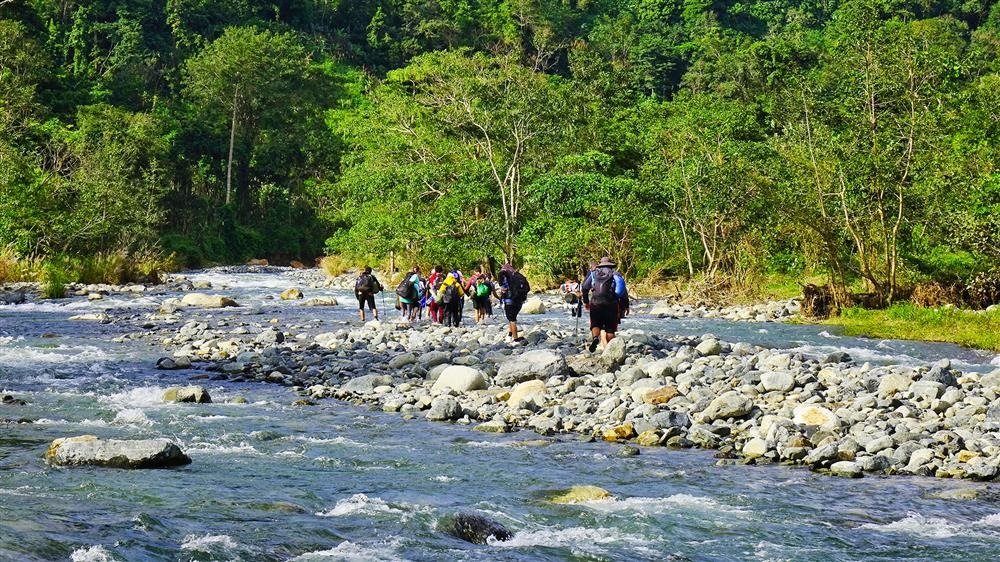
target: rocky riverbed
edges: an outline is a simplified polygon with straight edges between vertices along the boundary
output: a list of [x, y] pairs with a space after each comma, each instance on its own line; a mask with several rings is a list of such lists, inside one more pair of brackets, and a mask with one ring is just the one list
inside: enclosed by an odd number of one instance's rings
[[[994, 468], [995, 378], [999, 360], [954, 346], [838, 337], [813, 326], [651, 314], [656, 302], [638, 301], [621, 337], [606, 353], [586, 353], [583, 332], [554, 295], [536, 295], [539, 313], [522, 317], [527, 344], [507, 343], [500, 321], [454, 329], [398, 323], [390, 307], [381, 323], [359, 323], [347, 278], [327, 280], [315, 272], [237, 269], [203, 271], [140, 291], [77, 286], [69, 299], [0, 305], [0, 502], [0, 551], [18, 559], [162, 560], [499, 559], [810, 559], [990, 560], [1000, 542], [997, 484], [926, 477], [935, 475], [987, 479]], [[816, 469], [792, 470], [784, 462]]]
[[[1000, 369], [988, 373], [962, 372], [945, 359], [929, 366], [879, 365], [855, 361], [847, 351], [818, 354], [778, 351], [746, 343], [722, 341], [714, 335], [670, 336], [626, 328], [605, 350], [594, 354], [584, 351], [585, 334], [559, 322], [534, 321], [524, 333], [524, 345], [510, 343], [499, 320], [456, 329], [390, 320], [321, 331], [319, 324], [215, 319], [183, 321], [183, 315], [202, 308], [228, 306], [223, 297], [192, 294], [165, 303], [146, 326], [159, 328], [129, 336], [159, 342], [172, 353], [157, 364], [164, 369], [197, 367], [212, 373], [195, 378], [274, 383], [296, 387], [309, 400], [336, 398], [411, 417], [473, 425], [484, 432], [509, 432], [527, 428], [543, 435], [566, 434], [649, 447], [718, 449], [719, 463], [789, 463], [836, 475], [858, 477], [866, 473], [918, 475], [989, 480], [1000, 474]], [[748, 320], [784, 318], [798, 311], [794, 302], [764, 306], [774, 317], [748, 309], [730, 313]], [[560, 306], [557, 295], [541, 295], [539, 310]], [[666, 305], [651, 305], [649, 314], [665, 315]], [[348, 282], [312, 279], [315, 287]], [[191, 301], [186, 311], [180, 301]]]

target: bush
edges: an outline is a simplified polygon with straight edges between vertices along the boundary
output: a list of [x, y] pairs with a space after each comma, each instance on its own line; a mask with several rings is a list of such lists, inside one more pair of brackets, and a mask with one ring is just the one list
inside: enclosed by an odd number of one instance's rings
[[959, 306], [964, 302], [961, 285], [935, 282], [917, 284], [914, 288], [910, 298], [912, 302], [918, 306], [925, 307], [939, 307], [948, 304]]
[[45, 266], [42, 278], [41, 298], [46, 299], [60, 299], [66, 297], [66, 285], [69, 281], [70, 274], [67, 270], [65, 261], [60, 259], [50, 262]]
[[984, 309], [995, 304], [1000, 304], [1000, 268], [995, 268], [989, 271], [979, 274], [966, 284], [965, 291], [969, 306], [975, 309]]

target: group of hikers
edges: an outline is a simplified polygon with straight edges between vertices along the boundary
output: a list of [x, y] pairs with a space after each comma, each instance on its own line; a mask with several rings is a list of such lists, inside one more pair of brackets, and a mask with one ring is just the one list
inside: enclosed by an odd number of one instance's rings
[[[431, 323], [457, 328], [462, 323], [466, 297], [472, 301], [476, 323], [481, 323], [493, 316], [493, 298], [502, 305], [511, 341], [519, 343], [525, 340], [518, 333], [517, 317], [530, 293], [530, 285], [525, 276], [510, 264], [504, 264], [495, 279], [480, 266], [466, 279], [458, 268], [449, 270], [441, 266], [435, 266], [425, 278], [419, 266], [415, 266], [406, 273], [396, 289], [396, 308], [404, 319], [412, 322], [422, 319], [426, 310]], [[591, 342], [587, 348], [592, 352], [614, 339], [619, 323], [629, 312], [629, 297], [624, 276], [616, 270], [617, 265], [607, 256], [597, 263], [592, 263], [582, 283], [568, 277], [560, 287], [564, 300], [570, 307], [572, 317], [581, 318], [585, 307], [590, 311]], [[379, 312], [374, 297], [385, 289], [369, 267], [365, 268], [355, 283], [355, 294], [358, 300], [361, 320], [366, 321], [366, 307], [378, 320]]]

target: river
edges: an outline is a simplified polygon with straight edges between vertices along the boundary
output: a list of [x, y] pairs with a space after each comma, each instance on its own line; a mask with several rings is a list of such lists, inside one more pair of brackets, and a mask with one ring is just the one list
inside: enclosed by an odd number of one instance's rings
[[[0, 559], [7, 560], [721, 560], [995, 560], [1000, 554], [1000, 485], [910, 477], [832, 478], [785, 466], [717, 466], [712, 451], [644, 449], [639, 457], [617, 457], [618, 446], [561, 436], [539, 444], [535, 434], [484, 435], [464, 426], [411, 420], [330, 400], [308, 407], [290, 405], [298, 396], [286, 387], [202, 380], [214, 399], [212, 404], [163, 404], [164, 388], [186, 382], [192, 371], [156, 371], [152, 365], [166, 352], [144, 340], [112, 341], [135, 330], [169, 293], [88, 301], [83, 297], [43, 303], [0, 307], [0, 390], [29, 402], [26, 406], [0, 406], [0, 418], [29, 418], [34, 423], [0, 423]], [[948, 357], [961, 370], [991, 371], [1000, 363], [994, 356], [948, 345], [841, 338], [814, 326], [635, 317], [626, 326], [671, 334], [716, 334], [724, 339], [816, 353], [844, 349], [861, 361], [921, 363]], [[121, 438], [169, 437], [181, 445], [194, 462], [177, 470], [50, 469], [41, 456], [54, 438], [81, 434]], [[294, 283], [290, 273], [242, 274], [203, 272], [188, 277], [214, 283], [216, 290], [251, 306], [210, 314], [212, 322], [236, 323], [243, 316], [309, 323], [321, 332], [355, 320], [353, 306], [307, 310], [272, 297]], [[459, 512], [480, 513], [501, 522], [516, 534], [509, 541], [484, 545], [467, 544], [440, 531], [443, 519]], [[573, 484], [593, 484], [610, 490], [617, 499], [567, 506], [547, 503], [546, 495]], [[105, 310], [116, 320], [111, 325], [67, 320], [70, 315]], [[524, 322], [550, 321], [573, 322], [555, 310]], [[976, 499], [945, 499], [969, 488], [979, 491]], [[308, 296], [345, 296], [341, 291], [306, 289]], [[237, 395], [249, 399], [247, 404], [226, 404]]]

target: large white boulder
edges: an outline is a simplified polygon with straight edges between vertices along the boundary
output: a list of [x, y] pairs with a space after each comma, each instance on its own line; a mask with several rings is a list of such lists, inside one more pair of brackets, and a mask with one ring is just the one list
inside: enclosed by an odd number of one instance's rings
[[432, 392], [439, 392], [447, 388], [460, 392], [466, 392], [485, 389], [487, 386], [486, 380], [482, 372], [472, 367], [456, 365], [451, 365], [446, 367], [437, 379], [432, 387]]
[[92, 435], [84, 435], [75, 437], [57, 439], [52, 442], [45, 454], [46, 461], [50, 464], [60, 466], [79, 466], [86, 465], [113, 468], [137, 469], [144, 468], [167, 468], [188, 464], [192, 461], [178, 446], [166, 439], [124, 440], [109, 439], [105, 440]]
[[212, 295], [201, 293], [188, 293], [181, 299], [180, 304], [183, 306], [202, 308], [214, 308], [239, 307], [238, 303], [232, 299], [221, 295]]
[[534, 350], [510, 358], [500, 365], [495, 381], [498, 386], [512, 386], [518, 383], [534, 379], [546, 380], [550, 377], [562, 374], [567, 370], [566, 360], [563, 356], [556, 352], [549, 350]]

